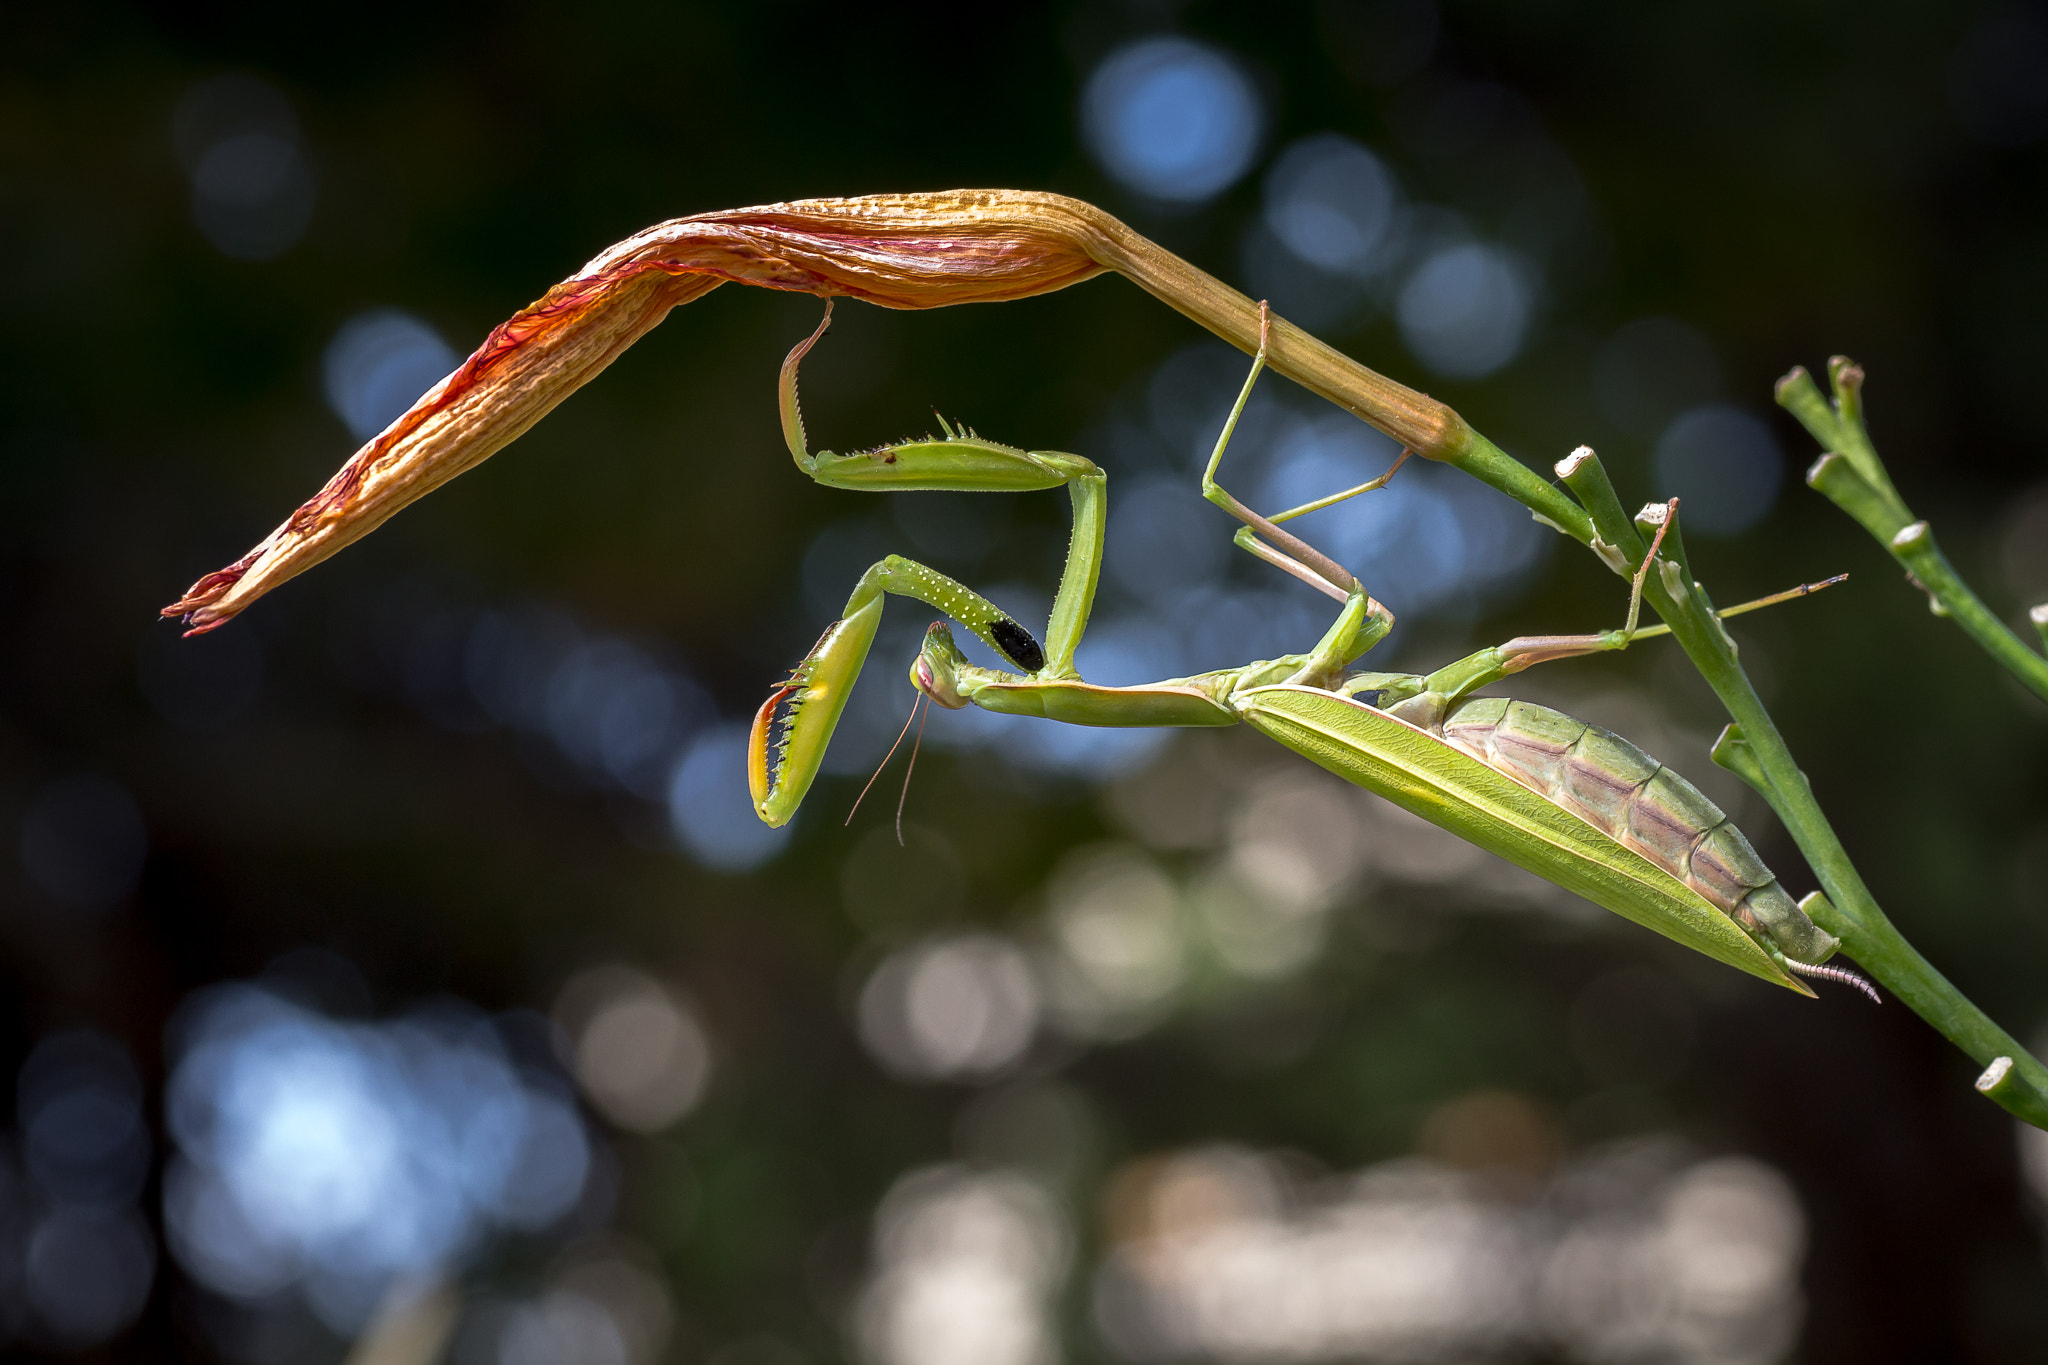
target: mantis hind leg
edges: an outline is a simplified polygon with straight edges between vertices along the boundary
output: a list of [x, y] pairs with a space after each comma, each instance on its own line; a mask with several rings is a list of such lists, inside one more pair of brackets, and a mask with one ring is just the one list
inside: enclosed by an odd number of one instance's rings
[[1239, 395], [1225, 423], [1202, 477], [1202, 496], [1245, 524], [1234, 539], [1238, 546], [1340, 601], [1344, 601], [1359, 581], [1348, 570], [1300, 538], [1279, 528], [1273, 521], [1257, 513], [1216, 482], [1215, 475], [1266, 359], [1270, 314], [1265, 304], [1261, 304], [1261, 343]]
[[1407, 451], [1384, 475], [1358, 487], [1269, 518], [1250, 508], [1216, 481], [1215, 475], [1266, 359], [1270, 322], [1270, 308], [1261, 302], [1261, 341], [1251, 368], [1216, 443], [1202, 478], [1202, 496], [1243, 523], [1233, 538], [1235, 545], [1344, 604], [1344, 608], [1292, 681], [1302, 685], [1330, 688], [1340, 684], [1344, 669], [1392, 630], [1393, 614], [1366, 593], [1358, 578], [1329, 556], [1276, 523], [1385, 485], [1407, 456]]
[[[1639, 571], [1631, 598], [1630, 620], [1622, 628], [1586, 634], [1522, 636], [1467, 656], [1419, 679], [1402, 675], [1375, 675], [1353, 679], [1342, 689], [1349, 695], [1368, 690], [1381, 692], [1391, 712], [1429, 728], [1449, 706], [1480, 688], [1541, 663], [1628, 648], [1635, 641], [1670, 634], [1668, 625], [1637, 626], [1635, 614], [1644, 574]], [[1846, 573], [1719, 610], [1716, 614], [1723, 619], [1806, 596], [1846, 581]], [[1645, 573], [1654, 555], [1654, 545], [1644, 564]]]
[[1362, 484], [1269, 517], [1257, 513], [1216, 481], [1216, 473], [1266, 359], [1271, 316], [1267, 303], [1261, 302], [1261, 341], [1250, 370], [1220, 434], [1202, 478], [1202, 496], [1244, 523], [1234, 537], [1235, 545], [1342, 602], [1358, 587], [1358, 579], [1341, 565], [1299, 537], [1280, 528], [1279, 523], [1334, 505], [1357, 495], [1384, 487], [1412, 453], [1405, 449], [1385, 473]]

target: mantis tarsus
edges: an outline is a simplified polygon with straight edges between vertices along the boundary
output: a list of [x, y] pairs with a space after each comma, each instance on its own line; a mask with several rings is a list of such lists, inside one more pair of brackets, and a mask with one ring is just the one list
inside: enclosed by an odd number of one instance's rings
[[1264, 338], [1202, 478], [1203, 495], [1238, 520], [1237, 545], [1343, 603], [1336, 620], [1309, 652], [1141, 686], [1104, 688], [1081, 679], [1072, 662], [1094, 598], [1105, 539], [1106, 474], [1083, 456], [1010, 448], [942, 423], [945, 435], [842, 456], [808, 451], [797, 398], [797, 366], [831, 321], [827, 317], [785, 360], [779, 386], [784, 433], [797, 466], [819, 483], [849, 489], [1019, 491], [1067, 486], [1074, 506], [1071, 543], [1044, 643], [991, 602], [944, 574], [895, 555], [877, 562], [859, 580], [842, 615], [757, 713], [750, 742], [750, 783], [758, 815], [773, 826], [790, 820], [811, 784], [878, 627], [885, 593], [916, 598], [964, 625], [1019, 671], [986, 670], [967, 661], [945, 622], [930, 626], [910, 677], [931, 701], [1092, 726], [1183, 727], [1247, 724], [1336, 774], [1621, 915], [1768, 981], [1811, 995], [1797, 975], [1833, 977], [1871, 991], [1858, 975], [1822, 964], [1839, 947], [1782, 888], [1738, 830], [1695, 787], [1616, 735], [1544, 707], [1472, 693], [1539, 662], [1623, 648], [1664, 628], [1636, 628], [1643, 583], [1661, 548], [1661, 530], [1636, 572], [1626, 626], [1599, 634], [1515, 638], [1424, 675], [1349, 671], [1352, 664], [1389, 633], [1395, 619], [1352, 574], [1278, 523], [1384, 485], [1401, 463], [1369, 483], [1268, 518], [1250, 509], [1216, 482], [1217, 469], [1267, 357]]

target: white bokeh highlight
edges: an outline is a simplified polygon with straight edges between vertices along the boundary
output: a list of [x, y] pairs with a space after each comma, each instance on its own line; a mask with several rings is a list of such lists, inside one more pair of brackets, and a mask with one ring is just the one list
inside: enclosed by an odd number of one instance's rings
[[1551, 1177], [1540, 1200], [1518, 1197], [1488, 1175], [1411, 1157], [1304, 1185], [1278, 1156], [1224, 1146], [1180, 1153], [1128, 1169], [1112, 1188], [1120, 1235], [1094, 1283], [1096, 1324], [1117, 1355], [1131, 1361], [1304, 1362], [1367, 1360], [1432, 1361], [1537, 1358], [1597, 1361], [1657, 1360], [1680, 1365], [1771, 1365], [1792, 1346], [1802, 1309], [1799, 1278], [1805, 1223], [1788, 1182], [1772, 1168], [1740, 1156], [1695, 1162], [1669, 1143], [1646, 1142], [1589, 1154]]
[[256, 1299], [294, 1290], [334, 1329], [350, 1335], [365, 1323], [389, 1284], [459, 1260], [495, 1229], [540, 1231], [574, 1209], [592, 1164], [590, 1142], [572, 1102], [547, 1080], [516, 1070], [488, 1020], [450, 1004], [379, 1025], [332, 1020], [257, 986], [236, 984], [216, 988], [188, 1004], [167, 1098], [168, 1125], [178, 1151], [164, 1179], [164, 1220], [173, 1253], [196, 1280], [231, 1298]]
[[1457, 379], [1479, 379], [1502, 369], [1519, 354], [1533, 317], [1534, 293], [1530, 267], [1505, 249], [1481, 243], [1466, 243], [1442, 248], [1423, 259], [1403, 282], [1396, 300], [1396, 314], [1404, 344], [1425, 365], [1439, 375]]
[[872, 1365], [1056, 1365], [1060, 1357], [1052, 1317], [1052, 1298], [1067, 1273], [1071, 1236], [1064, 1213], [1039, 1185], [1011, 1171], [976, 1172], [949, 1166], [911, 1172], [896, 1183], [875, 1213], [874, 1269], [855, 1306], [853, 1330], [862, 1359]]
[[1745, 409], [1723, 404], [1708, 404], [1689, 409], [1674, 419], [1659, 438], [1655, 453], [1655, 471], [1660, 497], [1680, 497], [1680, 525], [1687, 531], [1719, 536], [1736, 536], [1760, 522], [1773, 508], [1784, 477], [1784, 458], [1774, 435], [1762, 419]]
[[1087, 145], [1110, 176], [1140, 195], [1170, 204], [1193, 205], [1214, 198], [1249, 171], [1261, 140], [1264, 116], [1256, 91], [1236, 61], [1216, 49], [1179, 37], [1154, 37], [1128, 44], [1106, 57], [1089, 76], [1082, 98], [1082, 129]]
[[657, 1132], [674, 1125], [698, 1106], [712, 1077], [712, 1048], [694, 1004], [678, 990], [636, 969], [614, 965], [589, 970], [569, 979], [557, 997], [554, 1014], [571, 1040], [577, 1081], [592, 1103], [611, 1121], [633, 1131]]
[[365, 441], [379, 433], [457, 366], [460, 357], [427, 323], [397, 309], [378, 309], [357, 314], [340, 327], [324, 351], [322, 366], [323, 390], [328, 403], [356, 440]]
[[1036, 1034], [1041, 1011], [1040, 992], [1028, 958], [1014, 942], [994, 934], [978, 933], [932, 939], [888, 955], [869, 977], [860, 994], [857, 1011], [860, 1036], [872, 1055], [896, 1076], [918, 1080], [980, 1080], [1001, 1072], [1023, 1054]]

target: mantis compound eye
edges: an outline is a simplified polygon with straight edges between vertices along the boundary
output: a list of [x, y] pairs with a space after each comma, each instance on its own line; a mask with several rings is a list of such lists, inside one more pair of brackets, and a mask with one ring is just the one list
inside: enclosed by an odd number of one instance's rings
[[928, 628], [925, 644], [910, 671], [911, 680], [924, 695], [947, 709], [961, 709], [969, 703], [958, 690], [956, 669], [964, 660], [953, 640], [950, 630], [941, 621]]
[[956, 689], [950, 676], [942, 675], [926, 656], [920, 655], [911, 669], [911, 679], [922, 693], [936, 703], [949, 709], [962, 709], [968, 704]]

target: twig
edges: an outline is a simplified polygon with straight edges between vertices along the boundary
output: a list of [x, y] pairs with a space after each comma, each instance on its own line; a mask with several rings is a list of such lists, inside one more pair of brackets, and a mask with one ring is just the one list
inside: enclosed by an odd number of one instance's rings
[[[1796, 367], [1777, 384], [1777, 400], [1802, 423], [1826, 452], [1808, 469], [1807, 482], [1865, 528], [1904, 568], [1910, 581], [1926, 593], [1933, 613], [1954, 619], [1983, 649], [2044, 701], [2048, 701], [2048, 659], [2030, 649], [2020, 636], [2004, 624], [1967, 585], [1939, 549], [1929, 524], [1913, 514], [1895, 489], [1869, 437], [1860, 396], [1865, 372], [1845, 357], [1836, 356], [1828, 364], [1834, 401], [1825, 399], [1804, 367]], [[2048, 626], [2043, 629], [2044, 648], [2048, 648]]]

